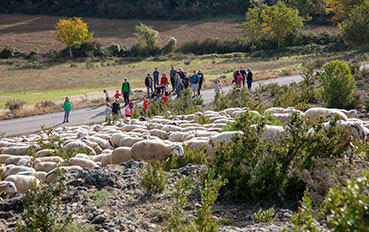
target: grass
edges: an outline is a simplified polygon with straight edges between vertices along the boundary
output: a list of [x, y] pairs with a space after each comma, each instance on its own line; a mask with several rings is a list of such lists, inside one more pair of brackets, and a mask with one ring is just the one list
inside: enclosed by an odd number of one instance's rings
[[[253, 70], [255, 80], [277, 77], [283, 75], [288, 69], [289, 73], [298, 73], [302, 63], [309, 59], [319, 59], [327, 62], [334, 59], [347, 59], [353, 52], [344, 52], [321, 55], [305, 55], [295, 56], [260, 58], [251, 57], [247, 54], [239, 53], [225, 54], [223, 55], [213, 54], [201, 56], [185, 55], [178, 56], [171, 60], [165, 56], [163, 61], [155, 61], [154, 58], [148, 58], [141, 61], [131, 61], [127, 59], [111, 58], [104, 60], [80, 60], [75, 63], [57, 63], [54, 65], [49, 65], [43, 69], [24, 69], [14, 68], [22, 62], [31, 62], [24, 60], [15, 60], [15, 62], [0, 62], [0, 108], [4, 110], [6, 102], [10, 99], [19, 99], [25, 101], [28, 106], [47, 100], [58, 102], [62, 102], [65, 96], [72, 96], [71, 99], [77, 100], [74, 96], [78, 96], [79, 101], [83, 100], [85, 94], [88, 94], [88, 98], [99, 98], [103, 97], [102, 89], [107, 89], [112, 96], [115, 90], [121, 90], [121, 84], [124, 78], [128, 78], [131, 83], [133, 89], [144, 88], [144, 78], [148, 72], [152, 73], [154, 67], [158, 67], [159, 71], [169, 73], [170, 64], [177, 68], [182, 67], [190, 73], [194, 70], [202, 69], [206, 80], [205, 87], [212, 87], [215, 79], [221, 76], [226, 75], [230, 79], [234, 70], [239, 68], [239, 66], [249, 67]], [[88, 68], [86, 63], [91, 62], [93, 68]], [[187, 60], [191, 61], [189, 65], [184, 65]], [[41, 59], [40, 62], [47, 62]]]

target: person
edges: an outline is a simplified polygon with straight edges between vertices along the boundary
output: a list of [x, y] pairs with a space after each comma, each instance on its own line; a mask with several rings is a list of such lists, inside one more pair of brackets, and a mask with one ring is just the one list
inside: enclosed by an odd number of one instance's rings
[[120, 108], [119, 99], [115, 99], [115, 100], [111, 107], [112, 107], [112, 112], [113, 120], [115, 120], [119, 118], [121, 114]]
[[155, 71], [153, 72], [154, 84], [154, 89], [156, 89], [156, 88], [159, 84], [159, 74], [160, 74], [158, 70], [157, 71], [157, 67], [155, 67]]
[[153, 101], [154, 100], [149, 101], [149, 98], [145, 99], [144, 98], [143, 105], [143, 109], [144, 115], [146, 115], [148, 108], [148, 107]]
[[109, 92], [108, 94], [107, 90], [103, 90], [103, 91], [105, 95], [105, 99], [106, 103], [109, 103], [110, 101], [109, 96]]
[[116, 90], [115, 96], [114, 94], [115, 101], [118, 100], [118, 102], [121, 95], [122, 97], [122, 94], [119, 94], [119, 90]]
[[214, 91], [215, 89], [215, 94], [223, 92], [222, 91], [222, 86], [220, 80], [216, 79], [215, 82], [215, 87]]
[[232, 80], [232, 88], [235, 89], [236, 87], [236, 80]]
[[179, 77], [182, 79], [182, 82], [185, 78], [185, 73], [181, 67], [180, 66], [178, 73]]
[[69, 118], [70, 112], [72, 108], [72, 105], [70, 101], [69, 102], [69, 97], [67, 97], [65, 98], [64, 107], [64, 111], [65, 111], [63, 123], [69, 122]]
[[180, 74], [176, 74], [175, 79], [175, 84], [176, 82], [175, 89], [172, 90], [172, 92], [175, 92], [176, 90], [176, 88], [179, 83], [181, 79], [179, 75]]
[[131, 117], [132, 115], [133, 110], [134, 106], [133, 107], [133, 102], [131, 102], [124, 108], [125, 114], [126, 119], [127, 117]]
[[163, 95], [160, 100], [161, 103], [164, 104], [168, 102], [168, 100], [167, 96]]
[[315, 75], [316, 79], [320, 76], [320, 72], [318, 70]]
[[122, 86], [122, 93], [124, 98], [125, 104], [125, 106], [129, 104], [130, 100], [129, 99], [129, 95], [131, 91], [131, 86], [129, 82], [128, 82], [126, 78], [125, 78], [123, 83]]
[[147, 96], [149, 99], [150, 95], [150, 90], [151, 88], [151, 93], [153, 93], [153, 89], [152, 84], [153, 81], [151, 76], [150, 73], [148, 73], [145, 79], [145, 85], [147, 89]]
[[177, 72], [174, 68], [172, 64], [170, 72], [170, 79], [172, 87], [172, 90], [174, 90], [176, 85], [175, 81], [175, 77], [177, 73]]
[[105, 116], [105, 122], [108, 122], [108, 124], [111, 120], [112, 113], [111, 108], [111, 106], [109, 102], [106, 103]]
[[184, 84], [185, 89], [187, 89], [189, 85], [189, 78], [187, 74], [187, 72], [184, 72], [183, 84]]
[[200, 69], [197, 74], [199, 78], [198, 91], [198, 96], [200, 95], [200, 91], [203, 83], [205, 80], [204, 76], [201, 70], [202, 69]]
[[158, 93], [160, 92], [160, 88], [157, 87], [154, 91], [155, 92], [151, 95], [151, 99], [152, 99], [156, 100], [158, 97]]
[[235, 70], [233, 73], [233, 80], [236, 81], [237, 71], [238, 71], [240, 70]]
[[165, 96], [168, 96], [169, 94], [169, 83], [167, 83], [167, 85], [165, 87]]
[[247, 76], [247, 85], [249, 90], [251, 90], [253, 78], [253, 74], [250, 69], [249, 67], [247, 70], [248, 71]]
[[164, 95], [165, 89], [165, 87], [168, 83], [168, 78], [167, 78], [165, 73], [163, 73], [161, 79], [160, 83], [161, 87], [161, 91]]
[[242, 80], [242, 76], [240, 72], [241, 71], [237, 71], [236, 76], [236, 86], [239, 88], [241, 86]]
[[245, 87], [245, 82], [247, 75], [247, 74], [243, 67], [241, 65], [240, 70], [240, 72], [242, 76], [242, 85], [244, 89]]
[[192, 88], [194, 95], [191, 97], [193, 98], [195, 97], [198, 89], [198, 85], [199, 79], [198, 74], [197, 76], [196, 71], [193, 71], [193, 75], [191, 76], [191, 80]]
[[180, 97], [181, 92], [184, 88], [183, 80], [181, 79], [180, 79], [176, 87], [176, 91], [177, 97]]

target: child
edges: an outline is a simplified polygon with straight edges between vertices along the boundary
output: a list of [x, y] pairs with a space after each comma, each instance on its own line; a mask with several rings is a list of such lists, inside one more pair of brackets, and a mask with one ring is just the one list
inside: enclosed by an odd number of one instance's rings
[[220, 80], [216, 79], [215, 82], [215, 89], [214, 89], [216, 94], [219, 93], [221, 93], [222, 89], [221, 83]]
[[112, 112], [113, 120], [114, 120], [118, 119], [121, 113], [120, 110], [119, 98], [117, 99], [116, 99], [114, 103], [112, 105]]
[[163, 95], [160, 100], [162, 104], [164, 104], [168, 102], [168, 100], [167, 96]]
[[128, 118], [128, 117], [131, 118], [133, 110], [133, 103], [132, 101], [124, 108], [125, 112], [125, 117]]
[[233, 80], [232, 83], [233, 90], [234, 89], [236, 88], [236, 80]]
[[109, 102], [107, 102], [106, 105], [105, 114], [106, 112], [105, 117], [105, 122], [108, 122], [108, 124], [111, 120], [112, 111], [111, 110], [111, 106]]
[[167, 85], [165, 87], [165, 96], [168, 96], [169, 92], [169, 83], [167, 83]]
[[145, 116], [146, 114], [148, 109], [148, 105], [152, 103], [153, 101], [154, 100], [149, 101], [149, 99], [144, 99], [143, 104], [143, 111]]
[[[109, 96], [109, 92], [108, 94], [107, 90], [103, 90], [104, 94], [105, 92], [105, 97], [106, 103], [109, 103], [110, 102]], [[111, 104], [109, 104], [109, 105], [110, 105]]]
[[121, 97], [122, 95], [123, 94], [119, 94], [119, 90], [116, 90], [116, 94], [113, 96], [115, 97], [115, 101], [119, 100], [117, 101], [119, 102], [120, 95]]

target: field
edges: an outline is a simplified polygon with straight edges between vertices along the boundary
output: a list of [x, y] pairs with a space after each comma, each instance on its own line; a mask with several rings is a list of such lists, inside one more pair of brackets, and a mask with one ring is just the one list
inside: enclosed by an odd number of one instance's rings
[[[229, 40], [242, 37], [244, 33], [240, 19], [221, 19], [223, 18], [195, 21], [175, 21], [145, 20], [117, 20], [89, 18], [83, 18], [84, 21], [88, 23], [90, 31], [94, 31], [94, 40], [105, 46], [115, 43], [125, 45], [128, 47], [132, 46], [135, 42], [134, 32], [135, 26], [142, 22], [147, 25], [151, 26], [160, 33], [161, 40], [161, 44], [166, 43], [170, 37], [176, 37], [179, 46], [187, 42], [194, 40], [202, 41], [208, 38], [217, 38], [220, 40]], [[28, 52], [36, 47], [42, 52], [46, 52], [50, 49], [59, 49], [64, 48], [62, 44], [55, 41], [52, 34], [55, 24], [61, 17], [49, 16], [6, 15], [0, 15], [0, 49], [6, 46], [15, 46], [23, 52]], [[337, 28], [331, 27], [321, 27], [311, 26], [311, 30], [315, 32], [328, 31], [335, 32]]]

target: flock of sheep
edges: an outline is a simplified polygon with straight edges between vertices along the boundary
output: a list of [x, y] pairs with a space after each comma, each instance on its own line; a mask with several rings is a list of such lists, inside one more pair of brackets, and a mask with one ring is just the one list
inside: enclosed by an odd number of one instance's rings
[[[5, 192], [10, 196], [25, 193], [33, 184], [50, 183], [54, 181], [60, 168], [68, 171], [102, 167], [111, 164], [119, 164], [130, 160], [153, 161], [164, 161], [173, 155], [184, 155], [183, 145], [187, 145], [191, 148], [200, 148], [205, 145], [210, 159], [214, 157], [214, 150], [211, 144], [215, 144], [219, 141], [230, 141], [231, 135], [243, 133], [239, 131], [230, 131], [222, 132], [222, 128], [228, 123], [234, 122], [237, 115], [247, 111], [251, 114], [259, 114], [258, 112], [246, 109], [236, 108], [230, 108], [220, 112], [208, 111], [187, 115], [170, 116], [171, 120], [160, 116], [155, 116], [150, 119], [143, 120], [135, 119], [118, 121], [113, 125], [96, 124], [88, 125], [59, 127], [52, 131], [50, 135], [44, 132], [18, 137], [0, 139], [0, 181], [0, 193]], [[334, 115], [339, 117], [338, 125], [346, 128], [349, 135], [357, 139], [366, 139], [366, 135], [369, 134], [369, 124], [358, 119], [357, 114], [355, 110], [348, 111], [339, 109], [312, 108], [303, 113], [291, 107], [285, 109], [273, 107], [263, 112], [273, 115], [283, 124], [291, 117], [292, 113], [297, 112], [303, 117], [308, 125], [322, 116], [328, 121]], [[42, 140], [45, 144], [50, 143], [49, 136], [58, 137], [62, 142], [64, 151], [71, 152], [77, 150], [86, 152], [77, 154], [73, 158], [66, 160], [54, 155], [52, 149], [41, 149], [38, 141]], [[266, 139], [280, 139], [285, 130], [283, 126], [265, 125], [262, 136]], [[208, 117], [211, 123], [207, 124], [201, 124], [195, 123], [195, 116]], [[31, 149], [37, 151], [35, 157], [26, 156]], [[208, 143], [211, 138], [215, 143]], [[324, 125], [329, 126], [328, 122]]]

